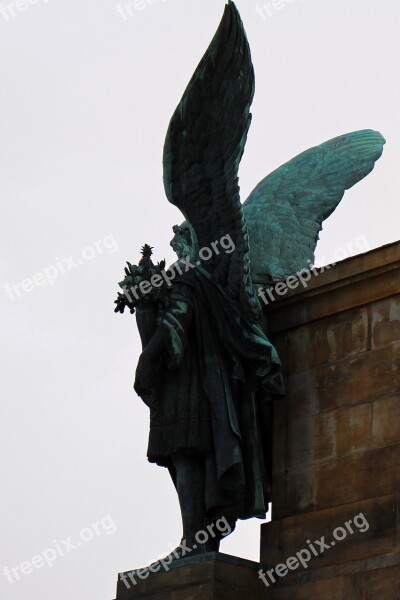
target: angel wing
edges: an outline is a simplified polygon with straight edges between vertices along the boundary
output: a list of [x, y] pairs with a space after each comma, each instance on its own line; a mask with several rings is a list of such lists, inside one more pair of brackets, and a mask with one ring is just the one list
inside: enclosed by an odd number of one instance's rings
[[238, 170], [251, 120], [250, 107], [254, 93], [254, 74], [249, 47], [243, 25], [234, 3], [229, 1], [225, 9], [221, 23], [209, 47], [194, 73], [182, 98], [171, 119], [166, 138], [163, 157], [164, 185], [168, 200], [180, 209], [195, 231], [199, 249], [208, 248], [224, 236], [230, 235], [235, 248], [234, 253], [215, 252], [211, 259], [202, 261], [202, 265], [214, 282], [222, 287], [229, 297], [240, 302], [247, 312], [256, 312], [258, 304], [253, 295], [250, 273], [249, 249], [247, 231], [239, 195]]
[[371, 172], [382, 153], [385, 140], [379, 132], [368, 130], [361, 130], [335, 138], [302, 153], [270, 174], [257, 185], [243, 205], [249, 235], [252, 278], [255, 283], [265, 283], [268, 278], [280, 279], [308, 267], [314, 259], [314, 253], [323, 222], [336, 208], [346, 191]]

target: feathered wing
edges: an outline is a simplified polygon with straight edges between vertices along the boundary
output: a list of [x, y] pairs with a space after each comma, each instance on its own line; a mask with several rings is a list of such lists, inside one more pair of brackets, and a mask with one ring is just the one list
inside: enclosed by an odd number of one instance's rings
[[165, 141], [163, 161], [165, 190], [168, 200], [179, 208], [195, 230], [199, 248], [211, 248], [211, 244], [229, 234], [235, 246], [235, 251], [229, 254], [220, 250], [202, 264], [216, 284], [220, 285], [232, 299], [240, 301], [245, 308], [255, 308], [250, 275], [248, 237], [239, 195], [238, 170], [251, 120], [250, 107], [254, 93], [254, 74], [248, 42], [239, 14], [233, 2], [226, 5], [221, 23], [209, 47], [197, 68], [171, 120]]
[[309, 266], [309, 261], [314, 262], [314, 253], [323, 222], [335, 209], [346, 191], [370, 173], [382, 153], [385, 140], [379, 132], [368, 130], [362, 130], [340, 136], [302, 153], [270, 174], [257, 185], [243, 205], [249, 235], [252, 278], [254, 282], [264, 283], [268, 277], [282, 278]]

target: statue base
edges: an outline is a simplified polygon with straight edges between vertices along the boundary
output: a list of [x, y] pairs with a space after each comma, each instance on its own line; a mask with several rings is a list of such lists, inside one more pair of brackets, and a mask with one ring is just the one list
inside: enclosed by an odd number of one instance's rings
[[228, 599], [233, 600], [258, 600], [265, 597], [265, 587], [259, 577], [258, 571], [261, 567], [258, 563], [217, 552], [213, 552], [192, 558], [188, 557], [172, 563], [165, 568], [161, 566], [158, 572], [152, 573], [148, 571], [138, 570], [119, 574], [118, 579], [116, 600], [133, 600], [140, 599], [163, 600], [224, 600]]

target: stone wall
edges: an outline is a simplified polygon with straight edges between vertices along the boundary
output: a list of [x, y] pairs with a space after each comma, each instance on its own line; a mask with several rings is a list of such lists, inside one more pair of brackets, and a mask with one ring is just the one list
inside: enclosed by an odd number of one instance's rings
[[386, 590], [380, 600], [400, 598], [400, 528], [399, 524], [400, 492], [400, 242], [346, 260], [312, 278], [307, 287], [291, 291], [268, 307], [272, 338], [281, 356], [287, 379], [288, 394], [286, 400], [274, 404], [274, 450], [272, 522], [262, 527], [261, 562], [271, 565], [282, 563], [307, 545], [306, 541], [325, 537], [332, 540], [332, 531], [361, 512], [368, 519], [369, 529], [362, 533], [358, 530], [311, 560], [306, 569], [298, 569], [277, 580], [271, 598], [294, 600], [305, 598], [375, 598], [371, 591]]

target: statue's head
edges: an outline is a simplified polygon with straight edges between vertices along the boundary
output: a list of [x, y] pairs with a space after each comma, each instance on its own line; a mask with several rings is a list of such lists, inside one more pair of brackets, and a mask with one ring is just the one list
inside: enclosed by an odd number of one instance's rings
[[174, 236], [170, 243], [171, 246], [176, 253], [179, 259], [184, 258], [187, 256], [194, 258], [194, 254], [196, 253], [197, 247], [196, 237], [193, 229], [187, 220], [181, 226], [175, 225], [173, 228]]

